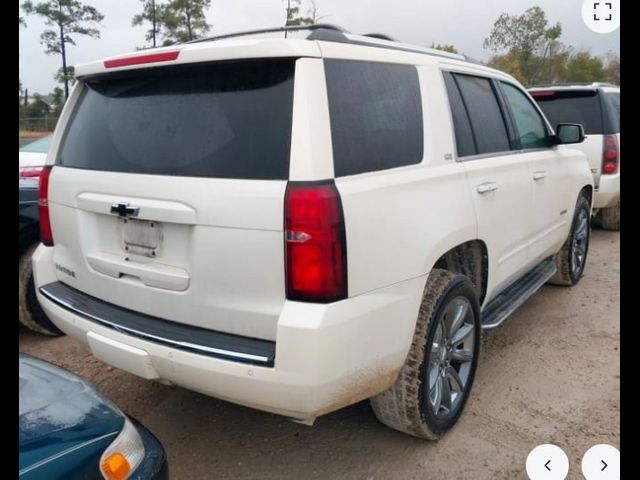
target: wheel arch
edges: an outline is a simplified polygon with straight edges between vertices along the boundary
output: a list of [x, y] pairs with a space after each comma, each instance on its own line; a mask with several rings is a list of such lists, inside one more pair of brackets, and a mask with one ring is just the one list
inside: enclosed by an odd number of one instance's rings
[[19, 233], [19, 253], [20, 257], [33, 243], [39, 242], [39, 225], [40, 224], [36, 223], [23, 228]]
[[478, 296], [478, 300], [481, 306], [487, 292], [489, 273], [488, 251], [486, 243], [483, 240], [475, 238], [458, 244], [450, 248], [439, 256], [432, 267], [464, 275], [469, 278], [475, 289]]
[[593, 210], [593, 186], [588, 184], [582, 187], [578, 195], [578, 197], [584, 195], [587, 199], [589, 202], [591, 210]]

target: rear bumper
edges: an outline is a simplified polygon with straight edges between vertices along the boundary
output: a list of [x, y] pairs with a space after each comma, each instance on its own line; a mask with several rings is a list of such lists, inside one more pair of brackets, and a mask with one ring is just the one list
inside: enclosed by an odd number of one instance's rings
[[302, 420], [308, 420], [377, 394], [391, 386], [404, 362], [411, 342], [426, 276], [413, 279], [382, 289], [332, 304], [321, 305], [286, 301], [279, 317], [275, 346], [275, 359], [272, 367], [249, 364], [195, 353], [128, 334], [82, 316], [54, 302], [40, 293], [41, 286], [57, 281], [52, 259], [53, 248], [40, 245], [33, 257], [35, 282], [38, 299], [49, 317], [58, 328], [88, 345], [94, 355], [109, 364], [143, 377], [177, 385], [217, 398]]
[[620, 172], [614, 175], [600, 175], [599, 187], [594, 196], [594, 207], [595, 209], [611, 207], [617, 205], [620, 199]]
[[198, 327], [165, 320], [120, 307], [88, 295], [61, 282], [54, 282], [39, 287], [39, 293], [52, 302], [81, 317], [129, 335], [153, 342], [180, 349], [218, 358], [222, 358], [255, 365], [273, 366], [275, 351], [275, 342], [216, 332]]

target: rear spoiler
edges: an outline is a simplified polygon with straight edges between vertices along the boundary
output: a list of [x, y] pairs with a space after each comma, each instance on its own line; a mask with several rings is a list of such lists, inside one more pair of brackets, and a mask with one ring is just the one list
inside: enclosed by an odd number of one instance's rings
[[556, 89], [558, 90], [550, 89], [545, 89], [541, 90], [535, 90], [527, 92], [536, 100], [544, 101], [547, 100], [551, 100], [559, 98], [567, 98], [590, 97], [596, 96], [599, 92], [594, 89]]

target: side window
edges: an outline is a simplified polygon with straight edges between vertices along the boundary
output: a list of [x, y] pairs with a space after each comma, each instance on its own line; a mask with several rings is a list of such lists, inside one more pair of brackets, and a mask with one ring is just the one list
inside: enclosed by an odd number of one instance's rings
[[612, 133], [620, 133], [620, 94], [615, 92], [611, 92], [604, 95], [609, 105], [609, 115], [611, 126]]
[[476, 142], [478, 154], [507, 151], [511, 150], [504, 118], [490, 80], [486, 78], [462, 74], [454, 75], [468, 113]]
[[424, 146], [422, 104], [420, 88], [417, 70], [414, 66], [350, 60], [326, 59], [324, 63], [327, 86], [332, 139], [335, 176], [342, 176], [393, 168], [422, 162]]
[[476, 154], [476, 149], [475, 142], [471, 126], [464, 103], [461, 96], [452, 74], [448, 72], [444, 72], [444, 78], [449, 100], [452, 116], [458, 157], [461, 157]]
[[516, 87], [510, 84], [504, 82], [500, 82], [508, 104], [513, 115], [522, 149], [545, 148], [550, 146], [548, 134], [543, 118], [525, 94]]

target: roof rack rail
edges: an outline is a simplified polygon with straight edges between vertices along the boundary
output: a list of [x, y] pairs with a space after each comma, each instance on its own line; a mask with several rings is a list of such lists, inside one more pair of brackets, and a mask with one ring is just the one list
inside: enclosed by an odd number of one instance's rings
[[371, 33], [364, 35], [356, 35], [339, 26], [331, 24], [313, 24], [311, 25], [277, 27], [243, 31], [209, 37], [189, 41], [185, 44], [206, 42], [250, 35], [255, 35], [269, 33], [284, 33], [286, 38], [287, 32], [306, 31], [312, 32], [305, 38], [309, 40], [324, 41], [390, 49], [415, 53], [419, 53], [478, 63], [478, 62], [461, 55], [430, 48], [401, 43], [384, 34], [376, 33]]
[[331, 24], [313, 24], [311, 25], [276, 27], [252, 30], [242, 31], [225, 34], [209, 37], [193, 40], [184, 43], [188, 44], [219, 40], [249, 35], [255, 35], [267, 33], [283, 33], [310, 30], [308, 31], [323, 30], [328, 30], [343, 33], [349, 33], [348, 31], [339, 26]]
[[370, 33], [366, 34], [363, 34], [363, 36], [368, 37], [391, 41], [396, 42], [397, 42], [397, 40], [385, 34], [379, 33]]

